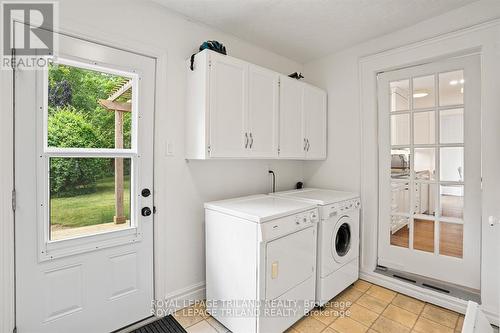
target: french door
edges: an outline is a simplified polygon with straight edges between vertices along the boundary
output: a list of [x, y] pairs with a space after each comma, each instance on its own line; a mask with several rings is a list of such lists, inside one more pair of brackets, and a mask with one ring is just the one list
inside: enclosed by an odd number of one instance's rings
[[109, 332], [150, 316], [153, 296], [153, 134], [155, 60], [150, 58], [59, 34], [60, 55], [44, 70], [16, 70], [16, 94], [15, 181], [17, 196], [16, 223], [16, 312], [17, 331], [21, 333], [66, 332]]
[[470, 55], [384, 73], [378, 76], [379, 148], [379, 226], [378, 265], [480, 290], [481, 162], [480, 123], [480, 56]]

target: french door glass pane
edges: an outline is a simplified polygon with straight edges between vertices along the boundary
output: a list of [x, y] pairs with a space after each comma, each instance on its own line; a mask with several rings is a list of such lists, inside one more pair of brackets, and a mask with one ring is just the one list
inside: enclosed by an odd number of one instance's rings
[[459, 223], [452, 223], [440, 222], [440, 240], [439, 251], [441, 255], [454, 256], [452, 257], [463, 258], [463, 224]]
[[402, 111], [409, 110], [409, 105], [410, 101], [409, 94], [409, 80], [402, 80], [400, 81], [394, 81], [390, 83], [391, 99], [391, 111]]
[[410, 141], [410, 121], [409, 114], [399, 114], [391, 116], [391, 145], [409, 145]]
[[413, 79], [413, 108], [416, 109], [426, 108], [430, 108], [435, 106], [435, 78], [433, 74], [429, 76], [419, 77]]
[[457, 109], [440, 110], [440, 143], [445, 144], [462, 144], [464, 141], [464, 118], [463, 108]]
[[443, 217], [461, 219], [463, 219], [464, 205], [464, 185], [441, 185], [440, 190], [440, 194], [441, 216]]
[[49, 159], [50, 175], [50, 240], [58, 240], [128, 228], [131, 224], [130, 218], [131, 198], [130, 190], [131, 172], [131, 158], [67, 158], [53, 157]]
[[413, 113], [413, 123], [414, 129], [413, 133], [414, 137], [414, 144], [435, 144], [435, 111], [430, 111], [428, 112], [421, 112]]
[[391, 177], [395, 179], [405, 179], [409, 178], [410, 174], [410, 160], [411, 162], [410, 149], [408, 148], [403, 148], [399, 149], [391, 149]]
[[391, 184], [392, 200], [392, 205], [391, 209], [392, 213], [403, 213], [410, 214], [410, 192], [409, 183], [394, 182]]
[[427, 252], [434, 252], [434, 221], [422, 219], [414, 219], [414, 237], [413, 248], [419, 250]]
[[440, 177], [441, 181], [451, 181], [464, 182], [464, 147], [441, 147], [440, 150]]
[[414, 210], [414, 214], [427, 215], [431, 216], [435, 216], [436, 212], [437, 184], [420, 182], [415, 182], [415, 199], [414, 203], [415, 205]]
[[[111, 74], [82, 68], [70, 65], [50, 63], [48, 69], [48, 124], [47, 133], [48, 147], [67, 148], [131, 148], [132, 110], [132, 91], [131, 78]], [[119, 90], [122, 94], [116, 94], [116, 98], [111, 96]]]
[[407, 248], [409, 247], [409, 218], [401, 216], [391, 216], [390, 244], [395, 246]]
[[415, 178], [421, 180], [431, 180], [435, 179], [435, 167], [436, 163], [435, 158], [435, 148], [415, 148], [415, 157], [414, 162]]
[[457, 105], [463, 104], [464, 88], [465, 83], [463, 70], [456, 71], [444, 73], [439, 74], [439, 94], [440, 106]]

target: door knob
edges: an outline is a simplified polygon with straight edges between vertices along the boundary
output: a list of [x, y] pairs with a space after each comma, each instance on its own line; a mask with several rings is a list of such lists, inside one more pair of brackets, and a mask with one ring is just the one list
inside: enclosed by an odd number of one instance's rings
[[150, 216], [152, 212], [150, 208], [149, 207], [146, 207], [142, 208], [141, 212], [142, 216], [146, 216], [144, 217]]

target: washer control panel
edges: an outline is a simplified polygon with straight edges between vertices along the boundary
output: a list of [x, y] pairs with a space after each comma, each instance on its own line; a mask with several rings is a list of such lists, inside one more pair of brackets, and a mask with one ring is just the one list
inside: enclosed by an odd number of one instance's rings
[[360, 209], [361, 205], [360, 199], [358, 198], [354, 198], [356, 199], [351, 199], [347, 200], [324, 207], [326, 208], [326, 216], [332, 216], [339, 215], [344, 212], [353, 210]]

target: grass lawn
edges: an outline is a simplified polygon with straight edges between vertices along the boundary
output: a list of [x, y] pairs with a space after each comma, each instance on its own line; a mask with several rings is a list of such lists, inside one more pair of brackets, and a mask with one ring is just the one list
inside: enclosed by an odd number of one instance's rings
[[[100, 179], [97, 182], [97, 191], [93, 193], [70, 197], [58, 198], [52, 198], [50, 202], [51, 208], [50, 212], [52, 225], [59, 225], [63, 227], [80, 227], [113, 222], [115, 210], [114, 177]], [[125, 215], [129, 220], [130, 216], [130, 182], [125, 175], [124, 190], [124, 197]]]

